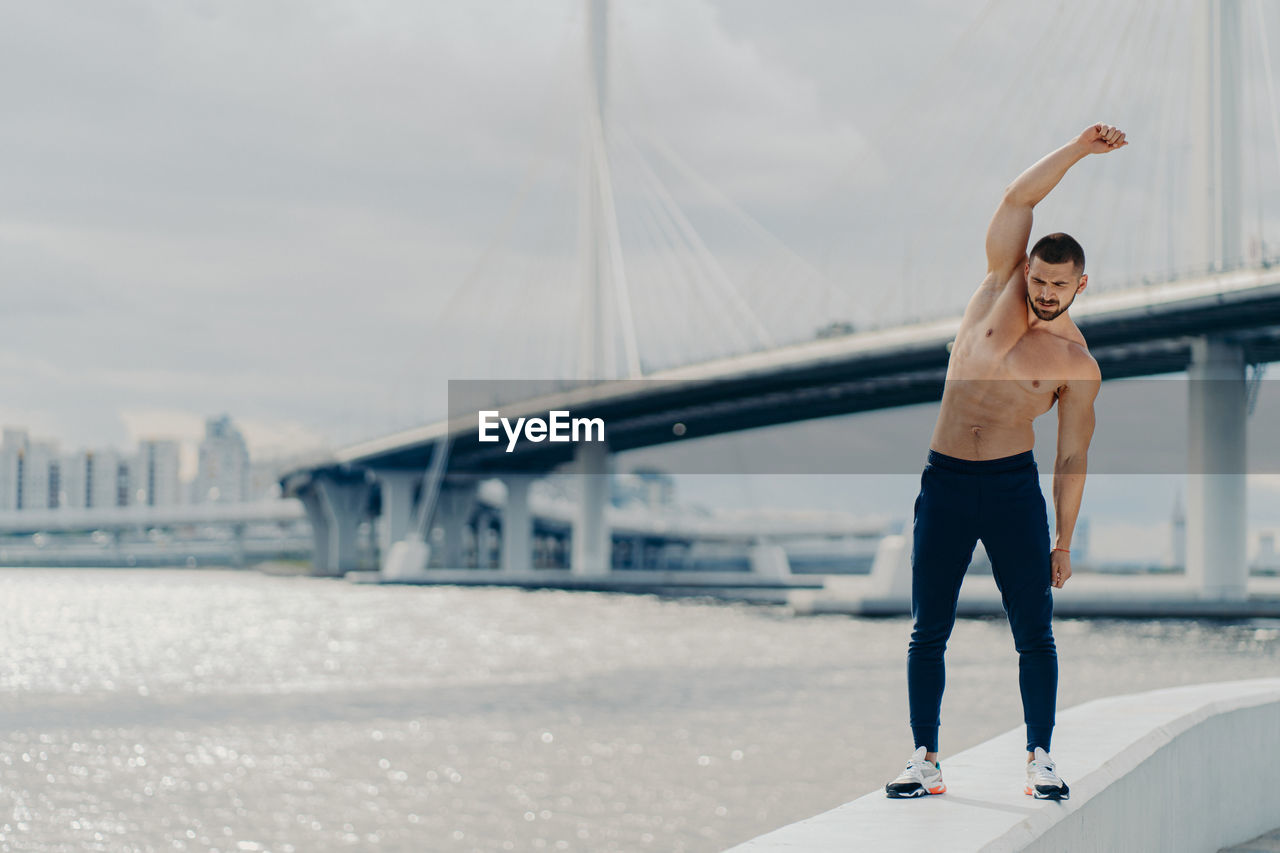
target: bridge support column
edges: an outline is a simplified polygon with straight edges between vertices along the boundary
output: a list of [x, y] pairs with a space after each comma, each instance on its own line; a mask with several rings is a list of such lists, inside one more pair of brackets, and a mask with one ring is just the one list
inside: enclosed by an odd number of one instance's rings
[[393, 544], [404, 539], [412, 526], [415, 501], [415, 491], [424, 478], [420, 471], [378, 470], [374, 472], [381, 492], [381, 518], [382, 522], [379, 539], [379, 561], [384, 565]]
[[791, 576], [788, 556], [783, 548], [776, 543], [759, 540], [751, 546], [749, 557], [751, 573], [759, 577], [784, 580]]
[[358, 527], [366, 513], [372, 486], [363, 477], [344, 479], [318, 474], [309, 488], [304, 489], [300, 495], [312, 527], [314, 544], [313, 574], [317, 576], [340, 576], [358, 567], [356, 544]]
[[502, 479], [508, 491], [502, 515], [501, 554], [501, 568], [504, 573], [513, 574], [525, 573], [532, 569], [533, 550], [532, 521], [529, 498], [533, 477], [522, 475], [510, 475]]
[[576, 448], [574, 468], [581, 485], [581, 495], [572, 535], [572, 549], [571, 570], [574, 575], [587, 577], [608, 575], [612, 566], [611, 539], [606, 516], [606, 507], [609, 502], [608, 448], [605, 442], [579, 442]]
[[1192, 341], [1192, 360], [1189, 369], [1189, 460], [1187, 520], [1187, 576], [1200, 587], [1202, 597], [1229, 600], [1244, 600], [1248, 575], [1246, 556], [1246, 433], [1247, 413], [1245, 364], [1241, 345], [1219, 337], [1205, 336]]
[[443, 483], [438, 496], [431, 533], [431, 545], [433, 550], [439, 548], [441, 567], [449, 569], [467, 568], [464, 550], [465, 529], [475, 508], [478, 486], [477, 482]]
[[243, 568], [246, 564], [246, 524], [236, 524], [232, 526], [233, 538], [233, 544], [232, 563], [237, 568]]

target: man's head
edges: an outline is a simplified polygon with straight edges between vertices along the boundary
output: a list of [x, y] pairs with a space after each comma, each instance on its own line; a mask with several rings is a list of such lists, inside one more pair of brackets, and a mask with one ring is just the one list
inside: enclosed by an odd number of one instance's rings
[[1032, 310], [1039, 319], [1047, 321], [1052, 320], [1067, 310], [1077, 294], [1086, 288], [1088, 275], [1084, 274], [1085, 259], [1083, 249], [1076, 240], [1063, 232], [1045, 235], [1031, 248], [1025, 270], [1027, 282], [1027, 299]]

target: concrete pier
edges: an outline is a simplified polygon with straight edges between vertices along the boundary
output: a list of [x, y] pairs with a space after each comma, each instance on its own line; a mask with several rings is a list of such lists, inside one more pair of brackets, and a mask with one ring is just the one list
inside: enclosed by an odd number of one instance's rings
[[608, 450], [605, 442], [584, 442], [577, 445], [574, 463], [574, 472], [581, 485], [578, 512], [573, 527], [571, 569], [576, 577], [599, 577], [611, 572], [611, 538], [605, 511], [610, 502], [608, 468]]
[[375, 478], [379, 485], [381, 497], [381, 513], [382, 523], [379, 535], [379, 549], [384, 561], [393, 544], [402, 540], [409, 532], [412, 525], [416, 501], [415, 492], [422, 482], [422, 472], [401, 470], [381, 469], [375, 471]]
[[533, 547], [532, 533], [533, 529], [529, 498], [533, 478], [528, 476], [511, 475], [503, 478], [506, 489], [506, 500], [502, 510], [501, 533], [501, 567], [504, 573], [518, 575], [532, 569]]
[[1192, 362], [1189, 368], [1189, 446], [1187, 536], [1187, 571], [1206, 597], [1228, 600], [1243, 600], [1247, 575], [1246, 544], [1246, 431], [1247, 417], [1245, 365], [1241, 346], [1219, 337], [1203, 337], [1192, 341]]
[[298, 493], [313, 529], [314, 547], [313, 565], [316, 576], [339, 576], [357, 569], [357, 534], [359, 526], [368, 515], [373, 484], [363, 471], [347, 474], [322, 474], [315, 477], [309, 487]]
[[915, 800], [890, 800], [881, 788], [844, 805], [731, 848], [731, 853], [843, 853], [850, 850], [907, 851], [942, 848], [952, 853], [1034, 851], [1211, 851], [1242, 843], [1280, 825], [1280, 807], [1274, 793], [1280, 785], [1280, 765], [1266, 746], [1280, 742], [1280, 679], [1272, 678], [1165, 689], [1097, 700], [1058, 713], [1053, 752], [1060, 776], [1071, 786], [1071, 799], [1061, 802], [1035, 800], [1024, 793], [1025, 732], [1022, 726], [941, 761], [948, 793]]

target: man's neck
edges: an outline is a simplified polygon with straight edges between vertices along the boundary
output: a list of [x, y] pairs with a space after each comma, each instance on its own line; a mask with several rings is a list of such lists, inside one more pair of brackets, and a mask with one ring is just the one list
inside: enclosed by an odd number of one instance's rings
[[1062, 312], [1051, 320], [1043, 320], [1032, 308], [1029, 303], [1026, 308], [1027, 312], [1028, 326], [1029, 330], [1044, 331], [1062, 337], [1070, 337], [1075, 325], [1069, 316], [1069, 309]]

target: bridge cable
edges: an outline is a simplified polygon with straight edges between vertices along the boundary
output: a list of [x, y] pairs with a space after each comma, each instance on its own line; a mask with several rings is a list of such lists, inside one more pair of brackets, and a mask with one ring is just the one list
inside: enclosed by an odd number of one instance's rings
[[[1186, 3], [1180, 2], [1174, 13], [1160, 16], [1168, 25], [1153, 41], [1163, 49], [1158, 58], [1153, 55], [1151, 62], [1145, 64], [1159, 84], [1156, 113], [1148, 131], [1151, 153], [1144, 158], [1149, 164], [1148, 176], [1141, 181], [1140, 187], [1150, 189], [1144, 208], [1139, 240], [1140, 269], [1158, 271], [1158, 234], [1162, 224], [1172, 219], [1173, 213], [1177, 206], [1172, 177], [1170, 173], [1174, 160], [1171, 153], [1174, 146], [1168, 143], [1176, 137], [1171, 131], [1171, 110], [1174, 100], [1173, 94], [1182, 88], [1173, 83], [1174, 77], [1168, 72], [1175, 45], [1179, 43], [1174, 23], [1185, 18], [1181, 12]], [[1151, 275], [1143, 275], [1142, 284], [1150, 283]]]
[[775, 235], [702, 175], [667, 144], [652, 134], [645, 134], [646, 140], [670, 163], [723, 209], [728, 212], [756, 238], [769, 244], [814, 276], [826, 290], [842, 295], [828, 278], [782, 240]]
[[[1065, 34], [1058, 26], [1060, 19], [1080, 27], [1087, 16], [1082, 14], [1068, 14], [1069, 6], [1067, 0], [1061, 0], [1036, 40], [1026, 40], [1024, 52], [1014, 56], [1012, 62], [996, 56], [997, 63], [983, 79], [998, 75], [1009, 77], [1014, 81], [1003, 89], [1003, 94], [994, 106], [982, 106], [981, 112], [1004, 125], [1003, 118], [1012, 114], [1015, 102], [1027, 100], [1019, 83], [1040, 79], [1043, 75], [1042, 68], [1049, 63], [1052, 43], [1062, 38], [1069, 44], [1077, 41], [1069, 32]], [[992, 140], [981, 134], [975, 134], [966, 142], [961, 156], [946, 159], [949, 180], [937, 180], [936, 185], [948, 188], [936, 209], [941, 220], [957, 223], [963, 217], [958, 205], [961, 199], [991, 198], [991, 208], [983, 207], [986, 216], [999, 200], [999, 190], [1012, 181], [1016, 174], [1002, 174], [1003, 185], [987, 188], [984, 174], [994, 171], [990, 156], [980, 157], [980, 152], [990, 152]], [[939, 267], [940, 252], [953, 252], [955, 248], [934, 244], [933, 250], [926, 260], [928, 271]], [[1002, 154], [1016, 146], [1007, 144], [999, 149]], [[959, 181], [955, 179], [956, 172], [962, 172], [965, 177]], [[1017, 69], [1017, 75], [1007, 73], [1010, 67]], [[1023, 122], [1014, 122], [1013, 127], [1023, 127]], [[1017, 144], [1018, 149], [1026, 148], [1026, 144]], [[1006, 170], [1018, 166], [1004, 166]], [[950, 313], [949, 305], [943, 313]], [[941, 301], [935, 298], [931, 302]]]
[[[1079, 105], [1073, 112], [1090, 116], [1090, 120], [1116, 121], [1114, 108], [1101, 102], [1107, 90], [1117, 62], [1125, 46], [1123, 38], [1115, 39], [1114, 44], [1105, 38], [1095, 37], [1091, 39], [1091, 54], [1081, 65], [1091, 71], [1100, 71], [1100, 77], [1091, 97], [1085, 93], [1092, 87], [1086, 85], [1087, 77], [1077, 88]], [[1115, 185], [1105, 160], [1090, 165], [1083, 174], [1075, 175], [1066, 194], [1068, 199], [1079, 198], [1079, 206], [1073, 210], [1073, 218], [1082, 223], [1087, 223], [1093, 210], [1108, 210], [1109, 206], [1100, 200], [1104, 189]], [[1129, 16], [1122, 16], [1125, 9], [1121, 4], [1106, 4], [1112, 16], [1094, 29], [1109, 36], [1122, 32], [1127, 34], [1141, 6], [1136, 2], [1128, 4]], [[1105, 261], [1105, 248], [1090, 253]], [[1086, 26], [1084, 33], [1088, 35], [1090, 28]], [[1105, 58], [1111, 53], [1110, 62]]]
[[427, 529], [435, 509], [450, 449], [451, 438], [447, 432], [435, 442], [428, 466], [424, 471], [417, 511], [412, 529], [422, 541], [427, 541]]
[[[992, 207], [999, 199], [997, 188], [986, 188], [985, 173], [992, 171], [990, 157], [979, 157], [979, 152], [991, 149], [991, 138], [976, 132], [964, 145], [960, 155], [935, 158], [936, 168], [942, 170], [942, 174], [934, 174], [928, 184], [934, 187], [945, 187], [942, 198], [928, 202], [927, 208], [941, 227], [961, 220], [962, 215], [958, 208], [961, 199], [970, 200], [973, 207], [977, 198], [992, 198]], [[1052, 42], [1064, 38], [1057, 22], [1065, 17], [1068, 24], [1080, 22], [1086, 16], [1078, 14], [1067, 15], [1069, 0], [1060, 0], [1049, 22], [1036, 39], [1024, 41], [1024, 50], [1011, 61], [1001, 56], [992, 56], [979, 79], [985, 81], [998, 74], [1012, 78], [1013, 82], [1004, 89], [1003, 95], [994, 107], [980, 106], [980, 112], [1005, 127], [1004, 117], [1011, 114], [1011, 106], [1021, 93], [1018, 82], [1037, 78], [1039, 67], [1048, 62], [1049, 48]], [[931, 248], [925, 258], [921, 278], [926, 281], [940, 265], [941, 253], [954, 254], [956, 247], [946, 240], [930, 241]], [[931, 303], [946, 306], [934, 314], [948, 315], [956, 308], [949, 294], [925, 294]], [[917, 288], [912, 288], [910, 282], [903, 282], [903, 295], [916, 296]], [[1006, 74], [1011, 64], [1018, 70], [1018, 75]], [[999, 149], [1003, 153], [1016, 146], [1005, 144]], [[1007, 175], [1004, 179], [1006, 186], [1016, 175]], [[949, 124], [959, 127], [965, 123], [952, 120]], [[1066, 44], [1074, 43], [1074, 38], [1066, 37]], [[907, 307], [907, 313], [917, 319], [911, 309]], [[933, 158], [918, 158], [927, 163]], [[1023, 123], [1015, 122], [1014, 127], [1021, 127]], [[959, 100], [953, 106], [960, 108]]]
[[[997, 8], [1006, 4], [1007, 0], [988, 0], [979, 12], [968, 24], [957, 38], [951, 42], [950, 49], [938, 59], [901, 99], [895, 100], [891, 111], [874, 119], [867, 120], [865, 126], [857, 128], [860, 133], [868, 134], [868, 144], [872, 144], [866, 127], [903, 127], [909, 120], [935, 113], [935, 109], [926, 109], [919, 103], [925, 92], [933, 92], [939, 81], [954, 76], [952, 66], [975, 36], [982, 30]], [[851, 158], [845, 168], [829, 181], [832, 188], [844, 186], [847, 175], [863, 165], [859, 158]], [[831, 251], [837, 239], [844, 239], [845, 236], [830, 231], [820, 253], [825, 256]], [[901, 296], [904, 288], [882, 290], [884, 296]], [[830, 193], [818, 202], [832, 198]], [[909, 227], [903, 229], [905, 234], [909, 231]]]
[[1267, 24], [1263, 6], [1261, 0], [1254, 0], [1252, 5], [1257, 21], [1256, 31], [1260, 48], [1267, 94], [1270, 105], [1269, 115], [1272, 133], [1272, 139], [1277, 159], [1277, 166], [1280, 167], [1280, 103], [1277, 102], [1267, 32], [1266, 28]]
[[[641, 167], [633, 169], [640, 183], [641, 214], [643, 226], [660, 230], [666, 239], [660, 239], [651, 231], [655, 247], [666, 246], [670, 248], [663, 252], [663, 268], [669, 272], [672, 266], [685, 269], [684, 275], [690, 287], [673, 286], [673, 291], [686, 301], [691, 291], [695, 297], [703, 297], [702, 290], [710, 288], [707, 275], [701, 271], [696, 258], [693, 264], [688, 263], [687, 252], [680, 249], [679, 226], [667, 211], [654, 203], [656, 195], [651, 189]], [[650, 114], [655, 113], [642, 85], [642, 79], [631, 56], [629, 45], [625, 39], [619, 38], [614, 42], [620, 68], [630, 72], [631, 78], [628, 90]], [[615, 122], [615, 129], [623, 134], [619, 151], [634, 161], [643, 160], [643, 155], [633, 141], [626, 136], [630, 128], [630, 123]], [[725, 318], [724, 306], [708, 300], [708, 317]], [[734, 337], [740, 339], [742, 348], [750, 349], [750, 340], [741, 338], [736, 327], [731, 327]], [[660, 315], [655, 324], [660, 329], [667, 330], [671, 324]], [[705, 329], [686, 337], [682, 342], [705, 337]], [[621, 23], [625, 18], [624, 9], [619, 9], [617, 19]], [[678, 286], [679, 276], [671, 276], [671, 282]], [[651, 296], [652, 288], [647, 286], [641, 290]], [[653, 215], [652, 219], [643, 218], [650, 210]], [[693, 317], [686, 315], [681, 318], [687, 321]]]
[[610, 161], [602, 125], [595, 113], [590, 114], [591, 131], [597, 154], [595, 160], [599, 198], [605, 214], [606, 239], [610, 264], [610, 279], [614, 289], [616, 317], [621, 329], [627, 368], [626, 373], [627, 378], [637, 378], [642, 374], [636, 340], [636, 330], [633, 315], [631, 298], [626, 276], [612, 182]]
[[[693, 287], [688, 290], [704, 306], [700, 315], [708, 321], [718, 321], [727, 326], [729, 341], [726, 347], [712, 347], [709, 357], [723, 356], [727, 352], [752, 350], [752, 341], [740, 323], [735, 322], [731, 313], [725, 311], [724, 301], [718, 297], [708, 280], [708, 272], [698, 262], [695, 254], [690, 264], [690, 253], [682, 247], [678, 228], [667, 209], [656, 195], [651, 194], [646, 197], [657, 222], [664, 227], [671, 247], [671, 256], [688, 269]], [[705, 328], [695, 330], [691, 340], [706, 339]]]
[[[706, 341], [706, 329], [696, 329], [691, 322], [697, 317], [723, 317], [723, 312], [718, 310], [706, 291], [698, 282], [699, 273], [695, 270], [690, 272], [678, 247], [669, 239], [663, 239], [665, 226], [661, 221], [665, 214], [651, 196], [644, 196], [638, 211], [638, 218], [652, 242], [665, 274], [663, 283], [671, 286], [672, 295], [667, 300], [675, 302], [675, 310], [668, 304], [667, 316], [679, 319], [673, 320], [659, 316], [656, 326], [669, 332], [677, 329], [676, 322], [680, 323], [681, 334], [677, 335], [678, 347], [683, 348], [691, 341]], [[689, 351], [682, 351], [681, 359], [696, 360], [699, 355]], [[692, 278], [692, 286], [680, 286], [681, 280]], [[739, 337], [740, 346], [750, 346], [746, 339]], [[695, 309], [694, 299], [703, 305], [701, 309]], [[651, 289], [646, 289], [656, 298], [660, 293]]]
[[1262, 100], [1263, 87], [1254, 79], [1257, 75], [1252, 72], [1253, 61], [1262, 66], [1258, 50], [1244, 34], [1245, 18], [1242, 10], [1240, 56], [1241, 73], [1240, 112], [1242, 124], [1248, 122], [1249, 127], [1242, 127], [1240, 144], [1243, 149], [1241, 160], [1241, 237], [1246, 238], [1244, 221], [1248, 207], [1253, 207], [1254, 221], [1250, 228], [1252, 232], [1238, 249], [1243, 253], [1240, 260], [1242, 266], [1249, 265], [1252, 250], [1256, 248], [1261, 258], [1265, 242], [1263, 238], [1263, 202], [1261, 164], [1261, 136], [1266, 132], [1255, 119], [1266, 113], [1267, 109]]
[[[754, 328], [766, 346], [774, 346], [775, 331], [759, 322], [760, 316], [775, 316], [756, 303], [758, 294], [752, 285], [757, 277], [741, 280], [727, 275], [717, 258], [703, 254], [704, 246], [700, 234], [697, 240], [689, 240], [686, 233], [687, 244], [708, 272], [704, 279], [723, 292], [725, 282], [738, 293], [737, 298], [727, 298], [726, 303], [742, 312], [747, 328]], [[657, 176], [639, 143], [641, 137], [671, 165], [718, 205], [726, 208], [740, 224], [747, 215], [713, 184], [701, 175], [668, 144], [653, 132], [628, 123], [627, 128], [642, 172]], [[645, 91], [627, 43], [619, 39], [616, 53], [635, 79], [629, 89], [648, 113], [653, 113], [652, 102]], [[780, 292], [791, 294], [786, 313], [794, 313], [796, 288], [770, 288], [765, 291], [767, 298], [776, 298]], [[680, 221], [687, 220], [680, 205], [676, 204], [670, 218], [685, 232]], [[770, 244], [786, 246], [756, 221], [755, 226], [763, 230]], [[664, 196], [665, 184], [660, 178], [655, 183], [651, 182], [655, 192], [666, 203]], [[757, 271], [774, 260], [767, 258], [753, 266]], [[723, 316], [725, 304], [715, 306], [716, 316]], [[832, 293], [839, 293], [833, 287], [829, 287]]]
[[[691, 263], [688, 252], [683, 250], [680, 229], [668, 209], [654, 191], [648, 191], [641, 194], [641, 198], [645, 205], [643, 209], [647, 210], [664, 238], [663, 244], [667, 249], [667, 253], [677, 267], [684, 268], [688, 282], [693, 286], [681, 289], [704, 301], [707, 308], [705, 316], [713, 318], [726, 319], [723, 303], [718, 304], [713, 300], [706, 272], [697, 262], [696, 255]], [[738, 343], [736, 345], [746, 349], [750, 349], [750, 340], [743, 336], [737, 325], [730, 322], [729, 331]], [[642, 156], [629, 136], [624, 133], [623, 140], [628, 144], [633, 162]], [[648, 183], [641, 169], [636, 170], [648, 190]]]
[[[1118, 228], [1114, 226], [1116, 215], [1123, 207], [1122, 181], [1119, 174], [1125, 165], [1124, 160], [1108, 157], [1097, 165], [1096, 172], [1099, 179], [1107, 178], [1103, 186], [1107, 188], [1108, 203], [1097, 208], [1108, 212], [1108, 227], [1102, 229], [1104, 237], [1098, 255], [1103, 260], [1109, 259]], [[1136, 22], [1143, 16], [1151, 2], [1159, 4], [1166, 0], [1144, 0], [1133, 4], [1133, 9], [1117, 41], [1116, 50], [1111, 61], [1107, 66], [1096, 102], [1100, 105], [1107, 103], [1121, 58], [1127, 54], [1126, 48], [1130, 43], [1130, 35]], [[1146, 32], [1148, 37], [1137, 56], [1146, 56], [1156, 28], [1148, 25]], [[1133, 269], [1130, 263], [1121, 267], [1127, 270]], [[1132, 245], [1127, 239], [1125, 244]]]
[[[773, 338], [750, 307], [744, 300], [717, 260], [707, 247], [667, 188], [658, 177], [641, 153], [636, 148], [638, 155], [636, 161], [640, 166], [640, 172], [665, 208], [684, 240], [708, 273], [708, 281], [715, 286], [730, 305], [737, 309], [765, 348], [772, 348], [774, 344]], [[624, 133], [627, 142], [635, 148], [635, 143], [628, 133]]]

